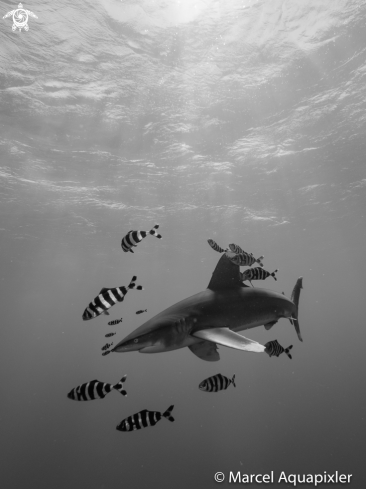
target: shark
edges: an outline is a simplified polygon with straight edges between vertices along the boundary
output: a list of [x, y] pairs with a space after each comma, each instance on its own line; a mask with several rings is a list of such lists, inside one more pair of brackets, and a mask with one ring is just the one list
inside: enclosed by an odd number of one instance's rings
[[125, 352], [138, 351], [142, 353], [158, 353], [171, 351], [187, 347], [199, 358], [206, 361], [218, 361], [220, 357], [218, 351], [218, 345], [240, 350], [260, 353], [265, 351], [266, 347], [255, 341], [238, 334], [238, 331], [246, 330], [263, 325], [267, 331], [282, 318], [288, 318], [296, 330], [299, 340], [303, 341], [300, 331], [298, 316], [298, 308], [300, 293], [302, 286], [302, 276], [297, 281], [290, 300], [283, 294], [266, 289], [248, 287], [240, 280], [240, 268], [229, 260], [224, 253], [219, 260], [206, 289], [171, 306], [156, 315], [140, 326], [122, 340], [113, 348], [112, 352]]

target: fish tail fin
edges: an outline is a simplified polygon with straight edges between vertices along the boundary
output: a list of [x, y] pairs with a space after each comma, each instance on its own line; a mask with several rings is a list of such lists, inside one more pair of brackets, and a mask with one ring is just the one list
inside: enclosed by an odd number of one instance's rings
[[171, 416], [171, 413], [174, 407], [174, 405], [172, 405], [163, 413], [163, 417], [167, 418], [168, 420], [172, 422], [175, 421], [173, 416]]
[[124, 375], [120, 381], [118, 383], [113, 386], [113, 388], [119, 392], [124, 396], [127, 396], [127, 394], [126, 390], [123, 389], [123, 383], [126, 382], [127, 376], [128, 375]]
[[290, 353], [289, 352], [293, 347], [293, 345], [290, 345], [289, 347], [284, 350], [287, 356], [291, 359], [292, 359], [292, 357]]
[[263, 267], [263, 265], [262, 261], [264, 258], [263, 254], [262, 257], [261, 255], [258, 259], [254, 260], [262, 267]]
[[231, 380], [232, 383], [235, 388], [236, 388], [235, 379], [235, 374], [234, 374]]
[[276, 279], [275, 273], [279, 272], [278, 271], [278, 269], [275, 270], [275, 271], [270, 274], [277, 282], [277, 277]]
[[159, 228], [159, 225], [155, 225], [149, 232], [149, 234], [150, 234], [160, 239], [162, 239], [162, 236], [155, 231]]
[[297, 333], [298, 337], [301, 342], [303, 341], [300, 330], [298, 318], [298, 310], [300, 293], [302, 288], [302, 283], [303, 277], [299, 277], [292, 292], [291, 299], [294, 304], [295, 304], [296, 308], [296, 312], [293, 313], [294, 318], [293, 316], [290, 320], [291, 324], [293, 324]]
[[144, 290], [142, 286], [136, 286], [136, 283], [135, 283], [137, 279], [137, 276], [133, 276], [130, 283], [127, 288], [130, 289], [136, 288], [134, 289], [139, 290]]

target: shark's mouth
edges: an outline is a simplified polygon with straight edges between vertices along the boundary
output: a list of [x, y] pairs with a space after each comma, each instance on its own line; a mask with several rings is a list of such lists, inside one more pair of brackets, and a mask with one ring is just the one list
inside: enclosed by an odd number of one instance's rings
[[141, 353], [156, 353], [166, 351], [166, 348], [163, 346], [159, 345], [156, 345], [152, 346], [144, 347], [138, 351]]

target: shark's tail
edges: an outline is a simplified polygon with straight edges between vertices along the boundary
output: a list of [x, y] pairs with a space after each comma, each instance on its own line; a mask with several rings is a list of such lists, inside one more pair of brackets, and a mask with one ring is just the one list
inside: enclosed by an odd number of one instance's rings
[[303, 341], [300, 330], [298, 318], [298, 311], [300, 292], [303, 287], [302, 288], [302, 283], [303, 277], [299, 277], [292, 292], [291, 299], [292, 300], [296, 307], [296, 312], [292, 315], [295, 317], [289, 318], [290, 321], [294, 326], [300, 341]]
[[126, 390], [123, 389], [123, 383], [126, 381], [127, 375], [124, 375], [120, 381], [112, 387], [116, 390], [120, 392], [123, 396], [127, 396], [127, 394]]
[[175, 421], [173, 416], [171, 416], [171, 413], [174, 407], [174, 405], [172, 405], [163, 413], [163, 417], [167, 418], [169, 421], [173, 422]]
[[153, 235], [158, 238], [161, 239], [162, 239], [162, 236], [159, 234], [158, 234], [156, 230], [159, 228], [159, 225], [155, 225], [149, 232], [149, 234]]
[[262, 261], [264, 258], [263, 254], [262, 257], [261, 255], [258, 259], [254, 260], [262, 267], [263, 267], [263, 265]]
[[277, 282], [277, 277], [276, 279], [275, 273], [279, 272], [278, 271], [278, 269], [275, 270], [275, 271], [270, 274]]
[[234, 387], [236, 387], [235, 380], [235, 375], [234, 373], [232, 380], [231, 378], [231, 383], [232, 383]]
[[284, 351], [289, 358], [292, 359], [292, 357], [290, 353], [289, 352], [293, 347], [293, 345], [290, 345], [289, 347], [284, 350]]

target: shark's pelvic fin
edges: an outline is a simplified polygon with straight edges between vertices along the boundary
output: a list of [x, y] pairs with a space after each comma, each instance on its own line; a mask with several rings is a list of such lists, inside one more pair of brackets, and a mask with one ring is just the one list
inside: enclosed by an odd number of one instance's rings
[[292, 292], [291, 299], [294, 303], [296, 306], [296, 314], [294, 314], [295, 318], [290, 319], [290, 321], [294, 326], [300, 341], [303, 341], [300, 330], [298, 319], [298, 310], [300, 293], [302, 288], [302, 283], [303, 277], [299, 277]]
[[264, 326], [266, 330], [270, 330], [271, 329], [273, 325], [277, 323], [277, 321], [273, 321], [271, 322], [270, 322], [266, 324], [264, 324]]
[[257, 352], [264, 352], [266, 347], [255, 341], [249, 339], [234, 332], [228, 328], [215, 328], [213, 329], [207, 329], [194, 332], [192, 336], [200, 338], [204, 340], [210, 341], [221, 345], [240, 350], [250, 351]]
[[207, 288], [214, 290], [225, 289], [229, 289], [241, 287], [247, 287], [240, 279], [240, 267], [234, 264], [223, 254], [220, 259], [213, 273], [210, 281]]
[[208, 341], [200, 341], [202, 342], [192, 344], [188, 347], [191, 351], [193, 353], [198, 357], [203, 360], [213, 362], [211, 361], [216, 361], [220, 360], [220, 356], [217, 350], [217, 346], [215, 343]]

